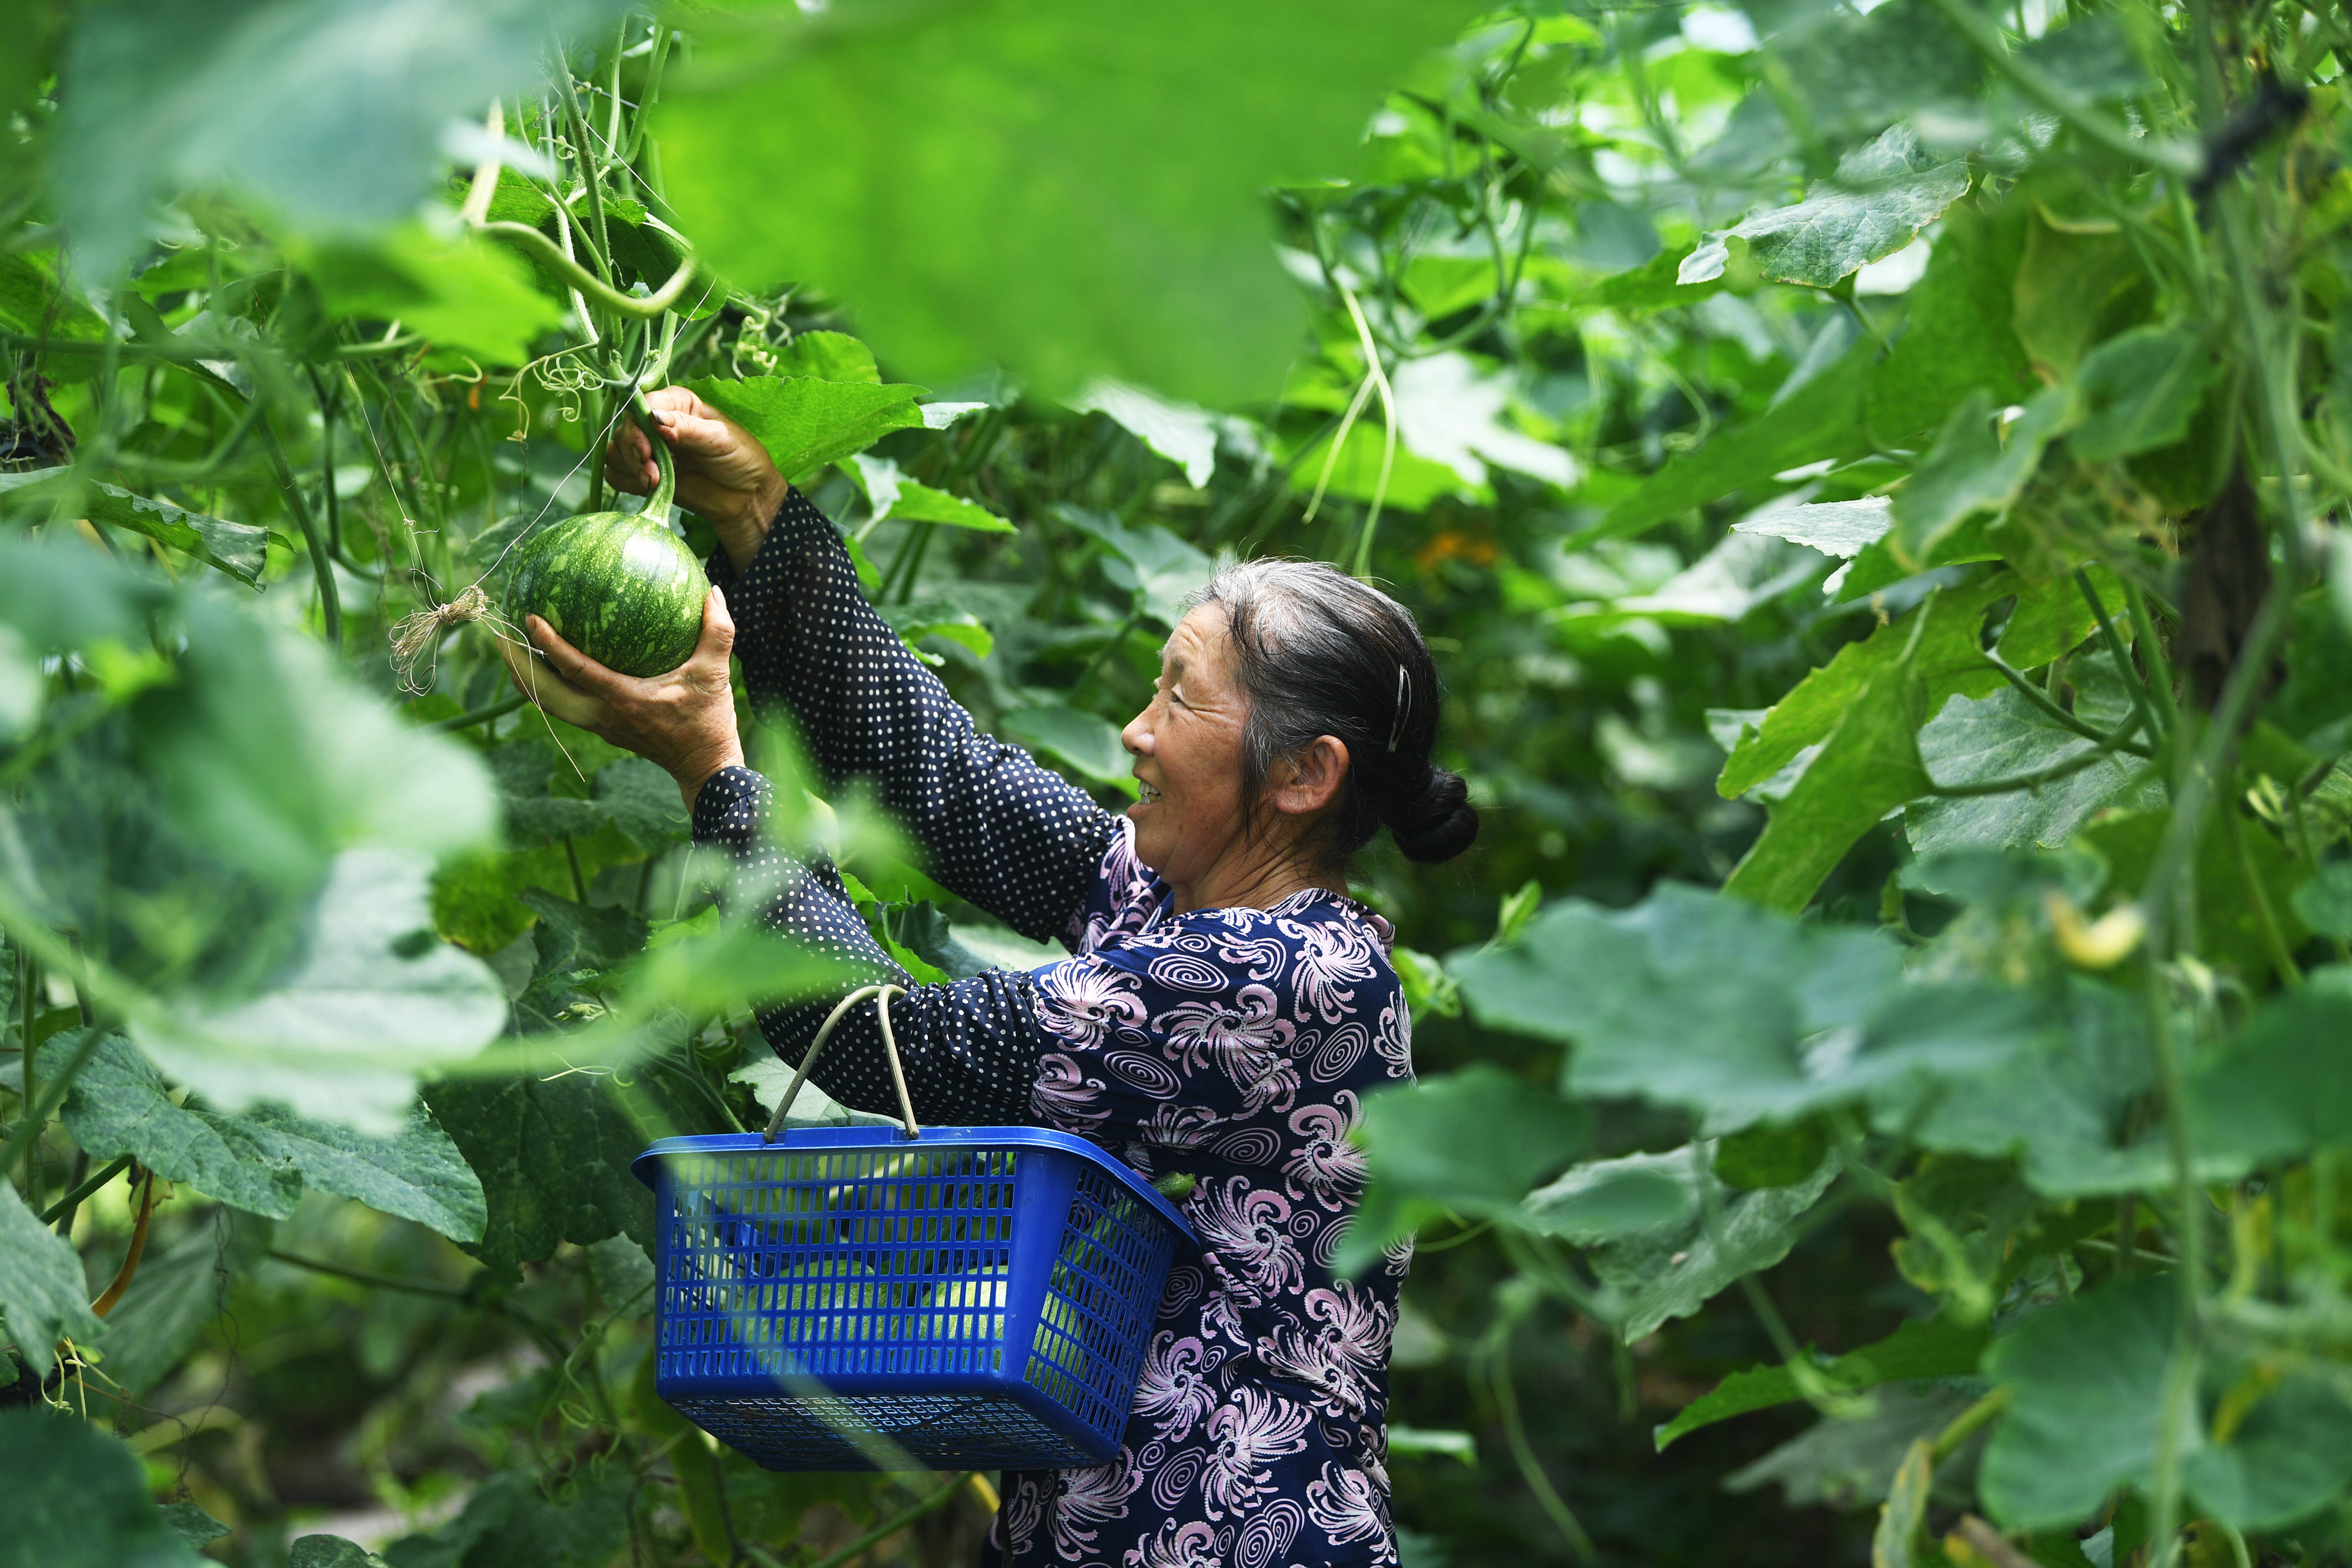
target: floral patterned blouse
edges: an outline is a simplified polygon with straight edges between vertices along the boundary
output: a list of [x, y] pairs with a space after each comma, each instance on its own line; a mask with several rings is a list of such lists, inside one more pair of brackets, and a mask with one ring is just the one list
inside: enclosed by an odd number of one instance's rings
[[[695, 805], [696, 841], [729, 849], [764, 903], [763, 920], [876, 978], [909, 987], [891, 1013], [918, 1118], [934, 1124], [1045, 1125], [1088, 1138], [1150, 1177], [1181, 1171], [1199, 1179], [1182, 1208], [1203, 1246], [1171, 1270], [1121, 1450], [1097, 1469], [1007, 1474], [984, 1563], [1095, 1568], [1310, 1568], [1395, 1562], [1385, 1458], [1387, 1364], [1409, 1241], [1358, 1281], [1338, 1278], [1330, 1266], [1360, 1198], [1365, 1169], [1348, 1135], [1368, 1093], [1411, 1079], [1410, 1025], [1382, 919], [1348, 898], [1309, 889], [1270, 907], [1173, 911], [1170, 889], [1134, 856], [1131, 827], [1020, 751], [986, 737], [866, 602], [833, 527], [795, 492], [740, 580], [718, 559], [753, 703], [787, 706], [828, 785], [865, 777], [929, 849], [940, 881], [1028, 936], [1059, 937], [1074, 956], [1025, 975], [999, 970], [951, 984], [917, 987], [869, 936], [830, 864], [783, 860], [759, 831], [769, 787], [755, 772], [729, 768], [707, 783]], [[860, 1007], [838, 1029], [813, 1076], [845, 1105], [896, 1112], [872, 1008]], [[763, 1014], [762, 1030], [782, 1056], [797, 1062], [828, 1003]]]

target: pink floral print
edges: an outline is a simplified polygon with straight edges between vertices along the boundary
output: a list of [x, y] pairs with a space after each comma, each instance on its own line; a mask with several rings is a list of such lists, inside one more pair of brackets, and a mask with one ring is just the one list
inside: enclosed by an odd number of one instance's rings
[[1038, 1122], [1092, 1138], [1150, 1176], [1182, 1171], [1199, 1179], [1182, 1208], [1202, 1246], [1171, 1270], [1118, 1461], [1095, 1470], [1007, 1474], [994, 1563], [1012, 1568], [1318, 1568], [1394, 1563], [1383, 1455], [1389, 1343], [1410, 1247], [1395, 1248], [1360, 1281], [1337, 1279], [1330, 1267], [1365, 1186], [1364, 1157], [1349, 1137], [1367, 1095], [1411, 1080], [1409, 1024], [1380, 917], [1328, 892], [1302, 893], [1272, 910], [1221, 909], [1173, 915], [1162, 886], [1133, 861], [1122, 822], [1085, 908], [1071, 924], [1076, 956], [1034, 973], [1038, 1016], [1055, 1043], [1041, 1059], [1031, 1104]]

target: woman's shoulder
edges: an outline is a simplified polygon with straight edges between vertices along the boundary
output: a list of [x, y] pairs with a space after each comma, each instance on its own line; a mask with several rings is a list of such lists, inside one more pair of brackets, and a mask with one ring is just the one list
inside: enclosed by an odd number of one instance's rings
[[1136, 855], [1132, 821], [1122, 816], [1113, 817], [1107, 844], [1092, 881], [1062, 938], [1073, 953], [1085, 956], [1114, 935], [1142, 930], [1167, 895], [1167, 886]]

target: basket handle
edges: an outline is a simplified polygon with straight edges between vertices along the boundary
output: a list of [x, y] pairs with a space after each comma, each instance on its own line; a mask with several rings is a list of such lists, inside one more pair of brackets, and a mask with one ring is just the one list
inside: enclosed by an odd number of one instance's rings
[[887, 1006], [891, 996], [905, 994], [905, 988], [892, 984], [874, 984], [853, 990], [835, 1005], [818, 1030], [763, 1133], [763, 1142], [773, 1143], [783, 1127], [784, 1121], [831, 1034], [851, 1008], [870, 997], [875, 998], [883, 1044], [901, 1109], [906, 1134], [910, 1140], [920, 1137]]

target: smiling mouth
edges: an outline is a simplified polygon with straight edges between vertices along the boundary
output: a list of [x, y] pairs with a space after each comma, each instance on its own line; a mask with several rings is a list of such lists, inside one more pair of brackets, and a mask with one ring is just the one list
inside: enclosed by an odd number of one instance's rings
[[1153, 786], [1138, 779], [1140, 803], [1158, 803], [1162, 798], [1161, 791]]

